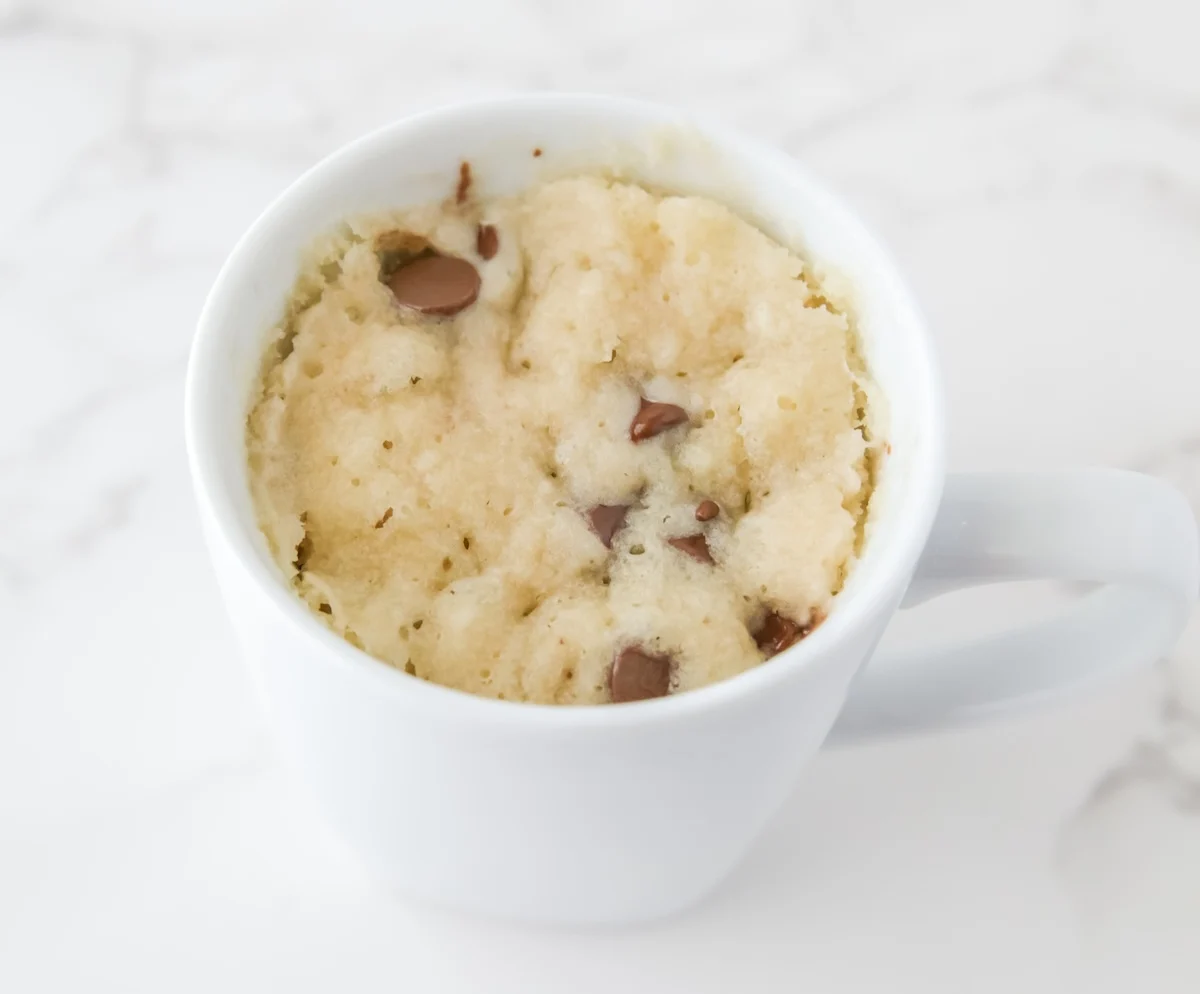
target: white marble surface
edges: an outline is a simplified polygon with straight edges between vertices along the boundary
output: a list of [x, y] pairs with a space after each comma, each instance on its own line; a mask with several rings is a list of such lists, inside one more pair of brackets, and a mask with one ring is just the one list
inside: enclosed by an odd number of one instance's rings
[[[417, 991], [1154, 991], [1200, 991], [1200, 622], [1167, 661], [1051, 712], [984, 728], [823, 755], [744, 867], [716, 896], [688, 916], [637, 932], [545, 933], [410, 907], [378, 891], [287, 790], [266, 740], [201, 548], [181, 447], [181, 383], [194, 317], [224, 253], [267, 200], [317, 158], [362, 131], [415, 109], [478, 93], [549, 88], [612, 91], [683, 103], [784, 146], [847, 195], [891, 243], [924, 301], [943, 349], [954, 419], [950, 457], [955, 468], [1101, 463], [1144, 468], [1177, 481], [1200, 507], [1200, 335], [1195, 274], [1200, 266], [1200, 9], [1191, 0], [853, 3], [561, 3], [548, 0], [351, 4], [240, 0], [175, 5], [149, 0], [0, 1], [0, 756], [0, 991], [412, 990]], [[974, 595], [906, 619], [908, 630], [998, 625], [1039, 605], [1039, 591]]]

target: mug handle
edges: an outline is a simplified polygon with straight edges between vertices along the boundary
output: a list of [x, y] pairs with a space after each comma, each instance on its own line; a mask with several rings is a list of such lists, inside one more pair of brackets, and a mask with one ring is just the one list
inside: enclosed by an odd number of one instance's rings
[[909, 607], [951, 590], [1004, 581], [1053, 578], [1102, 584], [1051, 619], [1005, 633], [934, 650], [878, 653], [858, 676], [830, 739], [846, 740], [971, 722], [1017, 706], [1049, 701], [1101, 675], [1160, 657], [1182, 632], [1196, 597], [1200, 567], [1196, 521], [1182, 493], [1155, 478], [1123, 470], [1094, 469], [1021, 473], [974, 473], [949, 476], [934, 526], [901, 607]]

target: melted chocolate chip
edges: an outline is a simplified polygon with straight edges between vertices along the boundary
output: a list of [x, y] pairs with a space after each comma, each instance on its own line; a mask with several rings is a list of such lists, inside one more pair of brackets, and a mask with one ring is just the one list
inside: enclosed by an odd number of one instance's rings
[[313, 550], [313, 543], [311, 535], [306, 532], [295, 548], [295, 556], [293, 564], [299, 574], [304, 572]]
[[613, 537], [624, 526], [626, 517], [629, 507], [625, 505], [598, 505], [587, 511], [587, 516], [592, 529], [606, 548], [611, 548]]
[[709, 550], [705, 536], [699, 534], [668, 539], [668, 544], [674, 548], [688, 555], [699, 562], [712, 565], [714, 561]]
[[477, 252], [483, 260], [490, 260], [497, 254], [499, 247], [499, 235], [495, 226], [486, 224], [480, 224], [477, 229], [476, 246]]
[[695, 511], [695, 517], [697, 521], [706, 522], [715, 518], [719, 515], [720, 511], [719, 505], [715, 502], [711, 500], [703, 500], [697, 507]]
[[481, 282], [476, 268], [464, 259], [451, 256], [431, 255], [417, 258], [400, 266], [386, 280], [398, 304], [425, 314], [447, 316], [456, 314], [476, 301]]
[[630, 425], [630, 439], [636, 443], [655, 436], [675, 426], [687, 423], [689, 419], [686, 411], [681, 407], [669, 403], [652, 401], [642, 397], [639, 408]]
[[789, 648], [812, 632], [819, 621], [817, 617], [802, 625], [791, 619], [772, 611], [766, 615], [756, 631], [752, 633], [758, 648], [769, 658]]
[[670, 689], [671, 661], [669, 656], [650, 653], [638, 646], [630, 646], [620, 651], [614, 659], [609, 675], [610, 695], [613, 702], [618, 703], [637, 701], [666, 696]]
[[472, 176], [470, 164], [464, 160], [460, 165], [459, 176], [455, 194], [455, 200], [457, 204], [461, 204], [465, 203], [469, 195], [472, 182]]

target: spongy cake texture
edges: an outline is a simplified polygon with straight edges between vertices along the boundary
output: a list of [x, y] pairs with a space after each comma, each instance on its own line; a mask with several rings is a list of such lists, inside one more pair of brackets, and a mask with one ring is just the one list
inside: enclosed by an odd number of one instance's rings
[[[850, 302], [836, 297], [809, 265], [724, 207], [703, 198], [655, 195], [635, 185], [587, 176], [548, 182], [514, 199], [445, 204], [351, 220], [313, 246], [273, 340], [246, 431], [250, 476], [259, 522], [282, 571], [319, 618], [367, 653], [419, 677], [480, 695], [543, 703], [606, 703], [613, 655], [630, 644], [670, 657], [672, 693], [722, 680], [765, 661], [753, 633], [770, 612], [808, 625], [824, 617], [859, 551], [872, 483], [872, 389], [858, 356]], [[452, 317], [427, 316], [399, 305], [380, 273], [397, 232], [418, 236], [441, 252], [470, 260], [483, 278], [477, 301]], [[689, 421], [635, 443], [629, 430], [643, 398], [681, 406]], [[599, 505], [629, 507], [608, 549], [591, 525], [589, 511]], [[478, 253], [478, 224], [494, 225], [499, 249], [486, 261]], [[668, 542], [703, 534], [711, 564]], [[700, 523], [695, 509], [709, 499], [720, 512]]]

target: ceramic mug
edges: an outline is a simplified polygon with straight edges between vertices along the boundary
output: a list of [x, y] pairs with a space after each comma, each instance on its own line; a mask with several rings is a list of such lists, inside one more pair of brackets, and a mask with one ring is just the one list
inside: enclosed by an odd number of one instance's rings
[[[621, 922], [666, 915], [699, 900], [741, 860], [828, 734], [859, 736], [966, 720], [1063, 692], [1101, 673], [1156, 658], [1178, 637], [1197, 591], [1196, 524], [1182, 496], [1154, 478], [1112, 470], [945, 476], [942, 390], [931, 340], [907, 287], [883, 248], [847, 209], [785, 155], [668, 108], [595, 96], [535, 95], [463, 104], [402, 120], [345, 147], [304, 175], [271, 205], [236, 246], [219, 275], [201, 316], [188, 369], [186, 439], [202, 522], [227, 609], [259, 683], [280, 752], [375, 878], [410, 896], [495, 915], [559, 922]], [[279, 317], [304, 245], [351, 213], [438, 201], [447, 195], [465, 159], [483, 196], [511, 195], [544, 178], [590, 169], [616, 173], [660, 190], [707, 195], [729, 205], [774, 237], [845, 275], [853, 284], [866, 358], [885, 398], [891, 450], [876, 493], [866, 548], [824, 624], [794, 648], [733, 679], [684, 694], [634, 704], [561, 708], [484, 699], [422, 681], [372, 659], [328, 630], [291, 591], [269, 556], [249, 496], [242, 434], [268, 330]], [[1035, 576], [1090, 581], [1100, 586], [1050, 622], [906, 660], [870, 658], [896, 608], [952, 588]]]

